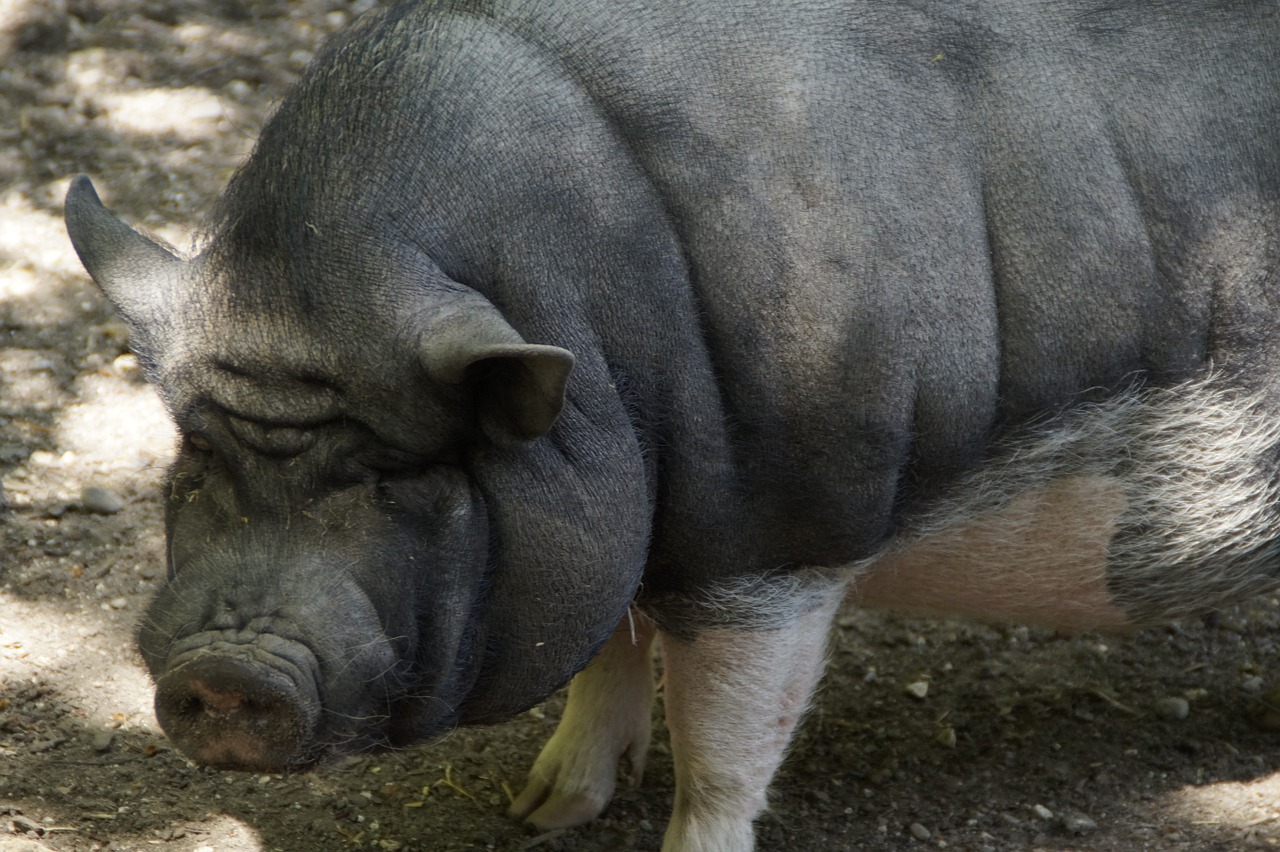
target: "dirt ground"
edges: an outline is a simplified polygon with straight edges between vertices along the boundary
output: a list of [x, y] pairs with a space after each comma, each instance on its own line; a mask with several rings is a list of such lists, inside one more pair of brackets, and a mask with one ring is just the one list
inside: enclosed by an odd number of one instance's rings
[[[672, 798], [671, 763], [660, 726], [642, 788], [623, 792], [601, 820], [579, 830], [540, 834], [505, 817], [506, 803], [563, 709], [561, 697], [503, 727], [456, 732], [440, 743], [407, 752], [355, 758], [342, 767], [289, 777], [245, 775], [194, 768], [167, 743], [154, 722], [149, 683], [132, 646], [135, 622], [163, 577], [158, 484], [174, 443], [170, 425], [127, 349], [127, 333], [81, 271], [61, 226], [61, 202], [72, 174], [86, 171], [118, 214], [181, 248], [189, 246], [200, 217], [249, 148], [258, 128], [322, 39], [374, 0], [0, 0], [0, 471], [6, 508], [0, 514], [0, 850], [173, 850], [602, 850], [658, 848]], [[761, 850], [919, 849], [992, 850], [1238, 850], [1280, 848], [1280, 693], [1272, 692], [1280, 637], [1280, 601], [1269, 599], [1207, 620], [1123, 637], [1076, 635], [849, 612], [835, 633], [832, 671], [777, 783], [771, 812], [760, 822]]]

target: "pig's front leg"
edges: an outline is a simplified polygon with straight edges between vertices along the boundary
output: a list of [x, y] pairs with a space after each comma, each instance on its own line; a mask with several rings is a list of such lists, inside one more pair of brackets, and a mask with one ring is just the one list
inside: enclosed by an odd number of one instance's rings
[[666, 711], [676, 771], [675, 808], [663, 845], [663, 852], [750, 852], [754, 847], [753, 820], [765, 807], [767, 788], [782, 759], [791, 736], [823, 671], [830, 625], [840, 601], [834, 594], [829, 601], [782, 628], [765, 630], [709, 629], [690, 642], [663, 635]]
[[510, 813], [544, 830], [578, 825], [597, 817], [613, 796], [619, 763], [625, 758], [632, 783], [638, 783], [643, 771], [650, 735], [654, 689], [651, 648], [656, 630], [651, 622], [638, 612], [630, 611], [591, 663], [571, 681], [563, 719], [533, 765], [525, 788], [511, 805]]

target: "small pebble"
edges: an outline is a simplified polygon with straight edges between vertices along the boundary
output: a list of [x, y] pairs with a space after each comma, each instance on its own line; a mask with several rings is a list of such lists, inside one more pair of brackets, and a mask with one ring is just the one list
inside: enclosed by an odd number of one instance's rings
[[109, 604], [112, 609], [122, 610], [128, 607], [128, 599], [124, 597], [118, 597], [111, 600]]
[[1248, 678], [1241, 684], [1243, 691], [1254, 694], [1260, 693], [1263, 689], [1265, 685], [1265, 680], [1261, 677], [1256, 675]]
[[928, 841], [932, 836], [931, 831], [919, 822], [914, 822], [909, 825], [908, 829], [912, 836], [921, 841]]
[[36, 450], [30, 454], [28, 460], [31, 465], [41, 467], [47, 467], [56, 465], [58, 460], [57, 456], [50, 452], [45, 450]]
[[1189, 714], [1189, 702], [1184, 698], [1172, 696], [1159, 699], [1153, 705], [1153, 711], [1161, 719], [1173, 721], [1186, 719]]
[[1063, 830], [1072, 835], [1081, 835], [1089, 833], [1097, 829], [1097, 823], [1091, 818], [1082, 812], [1071, 812], [1062, 815], [1060, 819]]
[[89, 486], [84, 488], [81, 494], [81, 505], [84, 511], [99, 514], [116, 514], [125, 506], [123, 499], [110, 490], [96, 486]]
[[114, 731], [107, 731], [99, 731], [95, 733], [92, 739], [92, 748], [98, 752], [106, 752], [110, 747], [114, 738]]
[[910, 695], [918, 699], [923, 700], [928, 695], [929, 685], [928, 681], [918, 681], [909, 684], [905, 687], [905, 691]]
[[229, 96], [238, 101], [242, 101], [248, 99], [253, 93], [253, 87], [247, 82], [236, 78], [226, 85], [226, 92]]
[[957, 741], [956, 733], [954, 727], [950, 726], [946, 726], [939, 730], [934, 738], [936, 743], [946, 748], [955, 748]]
[[1034, 804], [1031, 809], [1039, 819], [1046, 820], [1052, 819], [1054, 815], [1050, 809], [1040, 804]]

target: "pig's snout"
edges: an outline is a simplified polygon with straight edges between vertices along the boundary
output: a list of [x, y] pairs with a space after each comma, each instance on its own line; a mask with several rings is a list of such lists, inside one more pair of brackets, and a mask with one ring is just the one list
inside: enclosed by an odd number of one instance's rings
[[285, 646], [268, 653], [257, 643], [249, 645], [220, 644], [190, 652], [174, 660], [157, 682], [155, 705], [157, 717], [165, 731], [180, 749], [197, 762], [220, 768], [259, 771], [278, 771], [308, 763], [321, 707], [314, 675], [314, 658], [305, 647], [290, 641], [277, 639], [273, 644]]

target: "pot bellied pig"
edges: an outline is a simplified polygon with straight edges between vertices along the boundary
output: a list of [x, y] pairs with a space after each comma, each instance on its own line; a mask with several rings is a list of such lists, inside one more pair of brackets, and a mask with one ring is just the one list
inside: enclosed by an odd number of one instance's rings
[[511, 809], [542, 828], [589, 821], [610, 801], [620, 759], [639, 772], [649, 737], [652, 641], [660, 637], [678, 790], [666, 850], [748, 850], [769, 782], [822, 669], [827, 629], [841, 600], [1078, 628], [1147, 625], [1277, 587], [1280, 547], [1280, 10], [1274, 2], [775, 0], [445, 0], [403, 3], [365, 16], [320, 52], [225, 191], [196, 255], [181, 259], [108, 214], [86, 177], [71, 183], [65, 220], [82, 262], [132, 328], [134, 346], [184, 436], [166, 488], [169, 579], [141, 623], [140, 650], [155, 679], [157, 717], [191, 758], [218, 767], [279, 771], [362, 749], [430, 740], [459, 725], [504, 721], [573, 679], [563, 720]]

